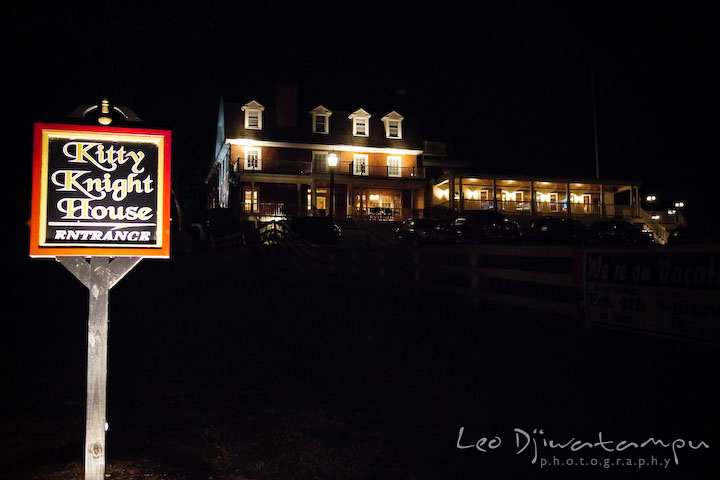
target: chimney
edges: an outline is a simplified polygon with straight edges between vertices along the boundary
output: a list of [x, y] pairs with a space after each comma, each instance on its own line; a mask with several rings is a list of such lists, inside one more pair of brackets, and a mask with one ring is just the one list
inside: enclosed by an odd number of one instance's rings
[[275, 85], [276, 120], [279, 127], [284, 127], [293, 128], [297, 127], [298, 104], [298, 87], [296, 83], [278, 82]]

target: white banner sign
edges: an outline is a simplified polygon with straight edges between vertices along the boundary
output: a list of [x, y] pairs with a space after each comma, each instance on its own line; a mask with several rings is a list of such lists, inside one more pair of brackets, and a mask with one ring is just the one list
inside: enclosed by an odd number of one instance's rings
[[701, 252], [654, 250], [642, 251], [617, 250], [613, 251], [586, 251], [584, 265], [585, 302], [588, 319], [591, 324], [683, 338], [715, 342], [720, 342], [720, 251]]

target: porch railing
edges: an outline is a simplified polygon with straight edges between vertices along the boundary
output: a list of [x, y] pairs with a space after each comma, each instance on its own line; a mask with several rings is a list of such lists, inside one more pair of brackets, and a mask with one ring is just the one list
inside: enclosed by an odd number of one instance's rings
[[[407, 167], [374, 165], [355, 165], [354, 162], [340, 161], [336, 168], [335, 173], [341, 175], [365, 176], [379, 178], [424, 178], [423, 169], [416, 167]], [[329, 167], [324, 162], [315, 162], [312, 169], [316, 173], [329, 173]]]
[[652, 214], [642, 209], [639, 209], [640, 217], [646, 225], [652, 229], [655, 239], [656, 243], [662, 244], [666, 244], [670, 233], [668, 229], [657, 220], [653, 218]]
[[[598, 216], [628, 218], [632, 218], [635, 207], [625, 204], [582, 204], [572, 203], [570, 207], [570, 214], [574, 216]], [[568, 215], [568, 204], [565, 202], [535, 202], [534, 215]], [[531, 202], [507, 201], [497, 200], [497, 210], [507, 214], [522, 214], [529, 215], [533, 212]], [[493, 200], [486, 200], [464, 199], [462, 203], [457, 198], [453, 204], [456, 210], [488, 210], [496, 208]], [[450, 201], [444, 201], [433, 205], [433, 209], [451, 208]]]
[[[233, 172], [248, 172], [271, 173], [298, 175], [308, 175], [314, 173], [329, 174], [329, 166], [324, 162], [309, 162], [269, 159], [254, 159], [238, 158], [233, 167]], [[424, 178], [423, 169], [416, 167], [402, 167], [375, 165], [356, 165], [352, 162], [339, 162], [335, 170], [335, 175], [343, 175], [364, 176], [378, 178]]]
[[531, 202], [519, 201], [498, 201], [498, 210], [503, 212], [510, 213], [530, 213], [532, 207]]
[[235, 164], [233, 170], [236, 172], [255, 172], [300, 175], [308, 175], [312, 173], [312, 162], [305, 162], [281, 160], [267, 159], [248, 161], [241, 157]]
[[543, 215], [549, 215], [567, 213], [567, 202], [535, 202], [535, 210], [536, 214]]
[[354, 212], [354, 216], [371, 221], [400, 221], [411, 218], [422, 218], [424, 215], [422, 209], [399, 208], [367, 207], [363, 207], [362, 209], [356, 208]]
[[463, 199], [463, 206], [465, 210], [488, 210], [493, 208], [493, 204], [492, 200], [483, 200], [467, 199]]

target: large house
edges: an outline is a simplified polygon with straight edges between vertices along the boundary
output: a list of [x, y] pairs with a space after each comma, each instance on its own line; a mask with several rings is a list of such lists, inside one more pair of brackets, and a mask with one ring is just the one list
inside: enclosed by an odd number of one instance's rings
[[[244, 103], [220, 102], [214, 163], [208, 178], [210, 208], [230, 208], [239, 216], [258, 221], [284, 217], [328, 215], [331, 200], [334, 218], [361, 218], [369, 220], [390, 221], [426, 216], [443, 217], [462, 210], [493, 209], [524, 220], [541, 215], [569, 215], [588, 222], [602, 218], [621, 218], [654, 231], [657, 240], [665, 244], [673, 218], [662, 220], [643, 210], [640, 198], [640, 183], [628, 181], [525, 176], [484, 172], [445, 155], [444, 144], [423, 139], [418, 119], [390, 104], [380, 110], [365, 105], [303, 104], [298, 101], [297, 87], [286, 85], [277, 87], [273, 98], [248, 98]], [[328, 167], [328, 156], [337, 155], [337, 167]]]
[[[210, 206], [230, 208], [239, 214], [255, 219], [274, 217], [327, 215], [332, 200], [336, 218], [358, 216], [394, 221], [424, 212], [427, 185], [420, 159], [424, 145], [417, 120], [389, 107], [378, 112], [360, 104], [342, 109], [333, 105], [318, 104], [305, 108], [298, 104], [296, 90], [291, 85], [279, 88], [274, 99], [250, 99], [245, 103], [220, 102], [214, 165]], [[331, 171], [327, 158], [331, 153], [337, 156], [337, 166]], [[333, 200], [329, 197], [333, 178]]]

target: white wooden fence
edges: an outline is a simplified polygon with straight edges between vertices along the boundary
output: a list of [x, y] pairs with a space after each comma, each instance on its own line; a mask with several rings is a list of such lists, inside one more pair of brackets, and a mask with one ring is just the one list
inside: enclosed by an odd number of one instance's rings
[[550, 312], [573, 317], [578, 315], [582, 293], [581, 273], [577, 270], [581, 264], [581, 251], [569, 246], [461, 245], [435, 245], [416, 247], [398, 247], [379, 249], [368, 249], [336, 250], [334, 258], [334, 271], [340, 281], [344, 279], [364, 283], [374, 282], [382, 288], [393, 289], [412, 288], [418, 293], [426, 292], [441, 295], [466, 297], [476, 303], [491, 302]]

